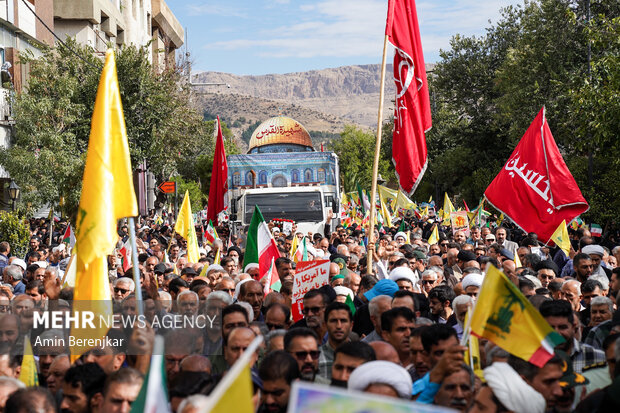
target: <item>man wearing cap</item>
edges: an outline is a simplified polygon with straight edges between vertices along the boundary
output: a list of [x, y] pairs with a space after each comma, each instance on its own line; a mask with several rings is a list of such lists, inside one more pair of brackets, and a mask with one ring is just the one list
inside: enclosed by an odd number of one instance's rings
[[455, 276], [460, 277], [463, 272], [464, 267], [466, 262], [476, 260], [476, 256], [473, 252], [465, 250], [460, 250], [456, 257], [456, 264], [452, 266], [453, 271]]
[[[366, 304], [359, 307], [355, 313], [354, 322], [354, 330], [360, 337], [371, 334], [374, 328], [370, 312], [370, 304]], [[378, 296], [385, 295], [389, 297], [390, 301], [394, 294], [399, 288], [395, 282], [389, 279], [383, 279], [376, 283], [373, 288], [363, 293], [363, 295], [369, 302]]]
[[609, 279], [611, 278], [611, 270], [601, 265], [603, 257], [605, 252], [603, 248], [599, 245], [592, 244], [583, 247], [582, 252], [589, 255], [592, 261], [592, 276], [598, 276], [605, 277]]
[[181, 278], [187, 282], [190, 285], [194, 278], [198, 275], [195, 270], [191, 267], [186, 267], [181, 270]]
[[494, 243], [495, 243], [496, 239], [494, 235], [492, 234], [487, 234], [484, 239], [487, 246], [489, 246]]

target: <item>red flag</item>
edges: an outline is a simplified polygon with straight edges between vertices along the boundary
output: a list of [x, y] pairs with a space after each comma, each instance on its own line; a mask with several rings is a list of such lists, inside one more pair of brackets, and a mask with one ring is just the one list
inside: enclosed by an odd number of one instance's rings
[[218, 215], [225, 207], [225, 198], [228, 187], [227, 181], [228, 177], [228, 171], [225, 151], [219, 116], [217, 118], [218, 131], [215, 148], [209, 195], [207, 213], [207, 220], [211, 220], [216, 227], [218, 224]]
[[466, 212], [470, 212], [470, 211], [467, 204], [466, 203], [465, 199], [463, 199], [463, 201]]
[[509, 217], [526, 232], [535, 232], [541, 241], [548, 242], [555, 230], [563, 220], [569, 221], [588, 210], [588, 205], [572, 175], [565, 164], [553, 137], [545, 116], [545, 108], [543, 107], [518, 144], [507, 162], [485, 192], [486, 199], [497, 209]]
[[425, 134], [432, 126], [429, 94], [416, 9], [414, 0], [390, 0], [388, 4], [388, 14], [386, 28], [386, 34], [396, 49], [393, 66], [397, 93], [396, 98], [395, 116], [392, 149], [392, 155], [400, 186], [406, 194], [412, 194], [421, 180], [427, 167], [427, 151]]

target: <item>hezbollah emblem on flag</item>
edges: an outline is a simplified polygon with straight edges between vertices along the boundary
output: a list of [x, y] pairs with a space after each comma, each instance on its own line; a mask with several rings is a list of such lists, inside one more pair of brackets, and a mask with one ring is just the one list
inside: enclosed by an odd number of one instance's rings
[[487, 319], [487, 322], [484, 328], [486, 330], [491, 330], [491, 333], [506, 340], [505, 334], [509, 334], [514, 312], [510, 309], [515, 305], [519, 306], [521, 311], [525, 308], [524, 304], [514, 290], [510, 289], [505, 289], [499, 302], [503, 302], [501, 307]]

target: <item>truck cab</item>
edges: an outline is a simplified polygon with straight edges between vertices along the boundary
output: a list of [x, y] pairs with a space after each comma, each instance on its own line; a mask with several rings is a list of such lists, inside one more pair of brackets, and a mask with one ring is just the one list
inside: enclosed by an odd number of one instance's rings
[[323, 189], [319, 186], [314, 187], [296, 187], [249, 189], [244, 192], [236, 203], [237, 219], [244, 226], [249, 225], [256, 205], [263, 214], [264, 219], [268, 222], [274, 219], [282, 219], [294, 221], [297, 225], [297, 231], [306, 234], [310, 232], [323, 234], [328, 212], [333, 207], [324, 194]]

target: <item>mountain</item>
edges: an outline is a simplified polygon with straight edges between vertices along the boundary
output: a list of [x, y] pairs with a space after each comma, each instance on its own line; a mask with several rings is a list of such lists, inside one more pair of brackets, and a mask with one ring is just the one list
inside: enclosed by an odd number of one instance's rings
[[[198, 99], [205, 113], [211, 116], [219, 114], [231, 125], [234, 133], [238, 136], [253, 123], [280, 114], [294, 118], [304, 125], [309, 131], [340, 132], [345, 124], [354, 124], [367, 129], [376, 129], [379, 96], [380, 74], [380, 64], [349, 66], [283, 74], [270, 74], [257, 76], [247, 75], [243, 76], [219, 72], [202, 72], [193, 76], [193, 83], [220, 83], [230, 86], [195, 86], [200, 95]], [[391, 63], [386, 70], [383, 120], [391, 119], [393, 113], [395, 89], [392, 72]], [[427, 65], [427, 70], [432, 69], [432, 65]], [[237, 122], [240, 118], [244, 122]]]

